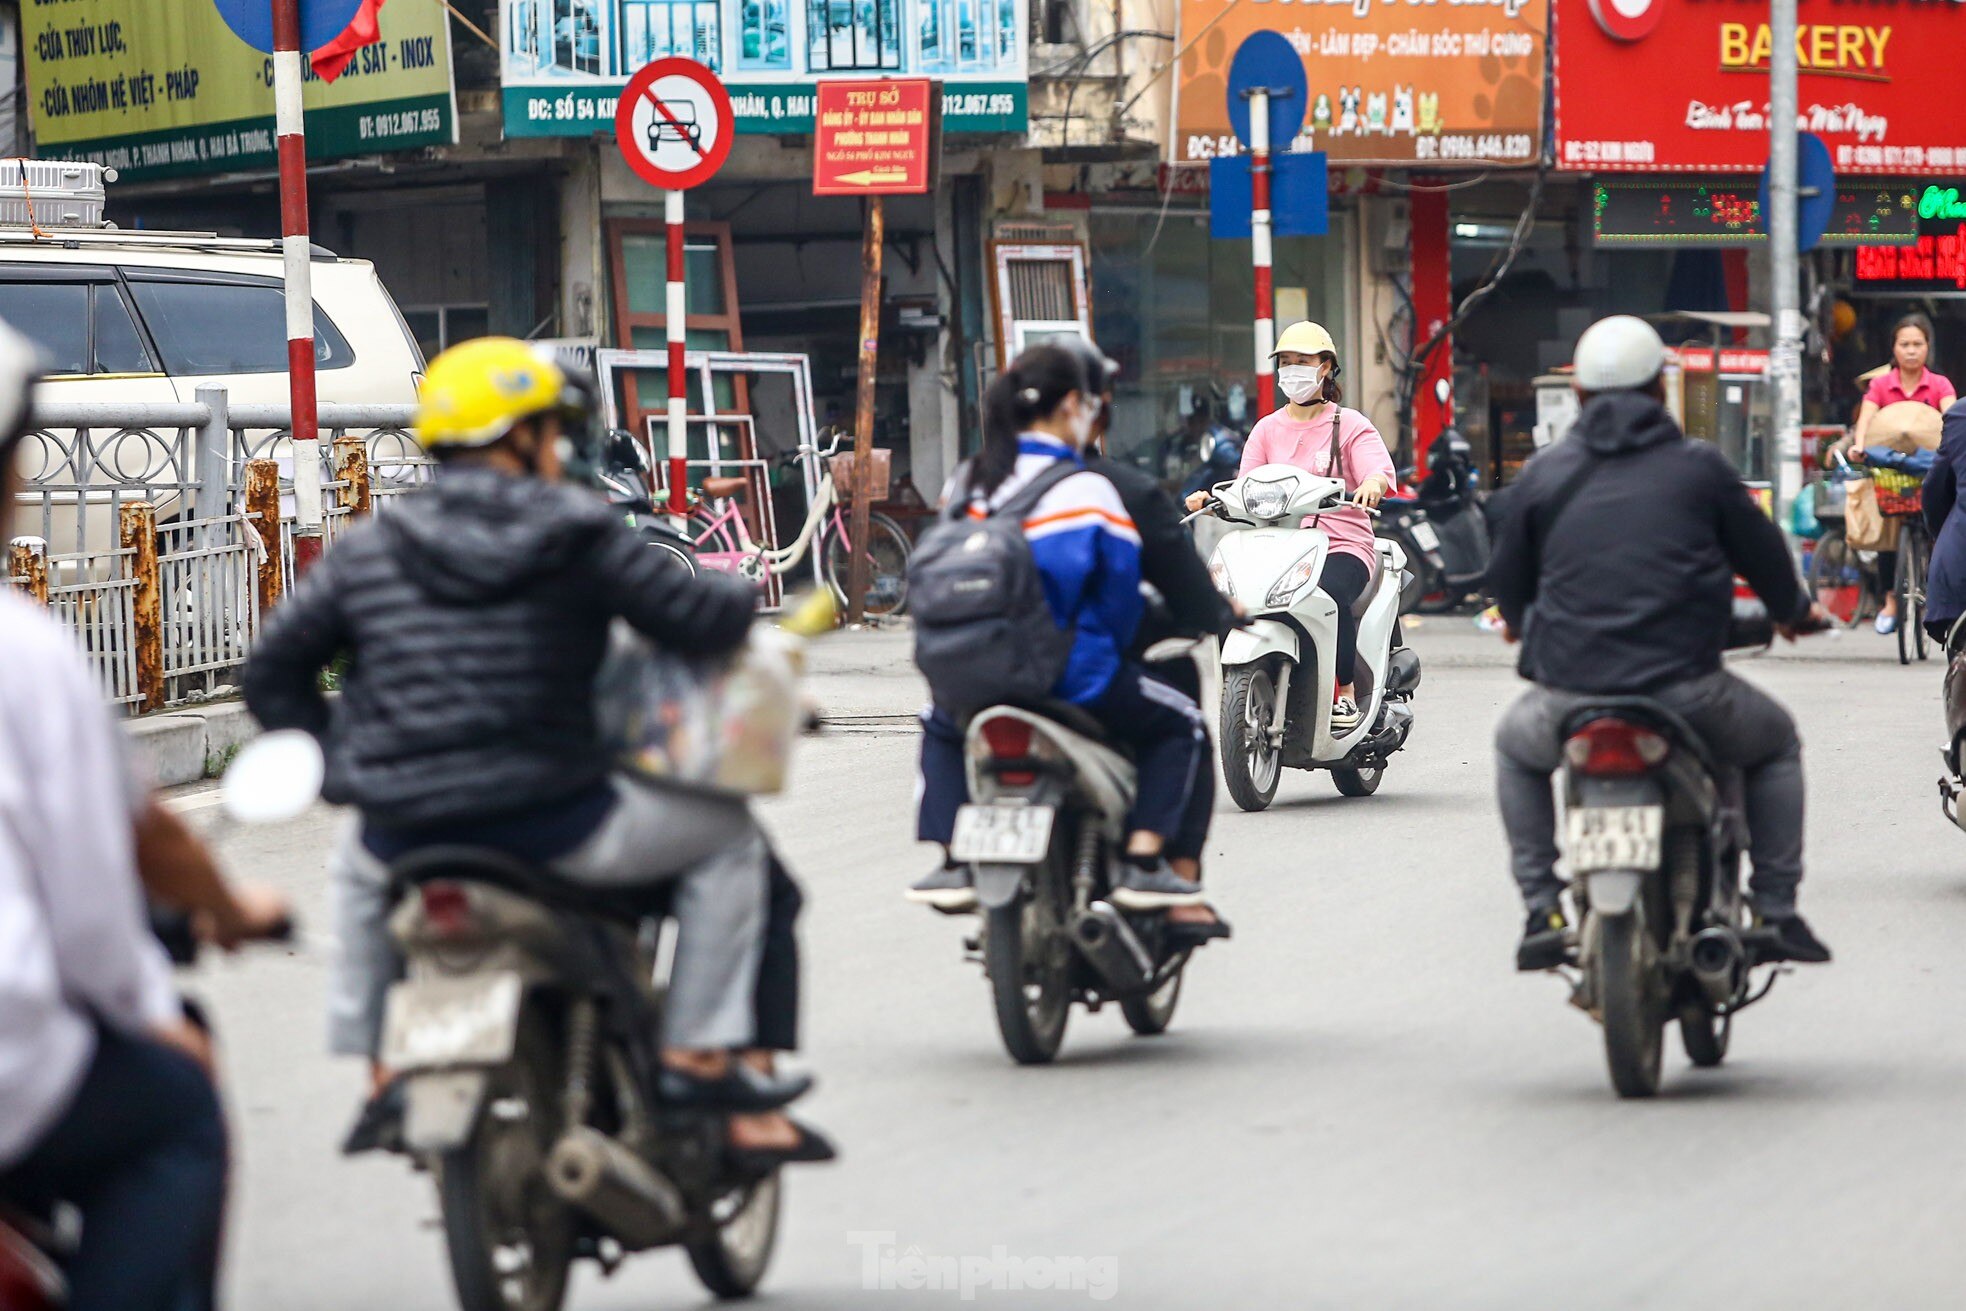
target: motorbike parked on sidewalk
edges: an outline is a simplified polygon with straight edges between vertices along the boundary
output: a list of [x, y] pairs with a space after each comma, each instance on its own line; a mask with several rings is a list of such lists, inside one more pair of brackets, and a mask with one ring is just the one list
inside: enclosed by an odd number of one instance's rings
[[1454, 428], [1442, 431], [1429, 450], [1429, 472], [1412, 496], [1388, 497], [1381, 501], [1378, 535], [1399, 543], [1410, 565], [1401, 590], [1401, 613], [1450, 613], [1478, 599], [1489, 561], [1490, 543], [1472, 447]]
[[[1611, 1083], [1622, 1098], [1650, 1097], [1659, 1087], [1666, 1025], [1676, 1023], [1686, 1055], [1698, 1067], [1718, 1066], [1728, 1054], [1734, 1016], [1767, 995], [1783, 966], [1756, 983], [1754, 971], [1773, 957], [1774, 931], [1752, 927], [1739, 870], [1747, 842], [1739, 772], [1718, 766], [1692, 726], [1662, 704], [1645, 696], [1603, 696], [1576, 707], [1565, 719], [1561, 794], [1564, 804], [1563, 846], [1576, 913], [1570, 964], [1576, 966], [1571, 1002], [1601, 1021]], [[1738, 596], [1726, 648], [1733, 652], [1769, 646], [1774, 630], [1759, 603]]]
[[1379, 538], [1368, 583], [1353, 610], [1358, 619], [1355, 683], [1359, 725], [1340, 735], [1330, 725], [1338, 632], [1336, 605], [1317, 585], [1331, 545], [1317, 526], [1299, 527], [1304, 518], [1350, 505], [1343, 482], [1284, 464], [1266, 464], [1214, 489], [1204, 509], [1236, 526], [1217, 546], [1209, 567], [1218, 589], [1244, 606], [1251, 619], [1224, 640], [1220, 748], [1225, 783], [1239, 808], [1259, 812], [1272, 802], [1284, 767], [1328, 771], [1341, 794], [1366, 797], [1378, 789], [1391, 756], [1403, 747], [1414, 721], [1411, 703], [1422, 674], [1418, 655], [1404, 644], [1399, 617], [1400, 582], [1408, 563], [1400, 545]]
[[629, 526], [640, 533], [648, 547], [672, 559], [693, 576], [698, 569], [692, 538], [674, 526], [673, 517], [658, 509], [652, 501], [649, 489], [650, 466], [645, 451], [629, 432], [616, 429], [608, 433], [603, 466], [596, 475], [606, 499], [622, 513]]
[[[1129, 1027], [1139, 1035], [1158, 1035], [1171, 1024], [1193, 947], [1169, 927], [1162, 912], [1129, 913], [1108, 900], [1122, 854], [1136, 783], [1135, 767], [1090, 714], [1066, 702], [1050, 702], [1040, 709], [998, 704], [974, 714], [966, 731], [965, 752], [970, 802], [958, 811], [950, 852], [953, 860], [973, 865], [982, 930], [966, 944], [980, 959], [990, 983], [998, 1028], [1007, 1051], [1020, 1064], [1044, 1064], [1057, 1056], [1074, 1002], [1094, 1012], [1116, 1001]], [[1208, 655], [1199, 642], [1169, 638], [1147, 652], [1148, 662]]]

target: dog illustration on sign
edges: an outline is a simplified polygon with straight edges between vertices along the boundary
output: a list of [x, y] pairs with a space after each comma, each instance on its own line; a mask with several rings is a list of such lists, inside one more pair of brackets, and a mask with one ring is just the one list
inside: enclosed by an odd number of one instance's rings
[[1385, 134], [1387, 130], [1387, 95], [1382, 92], [1373, 92], [1366, 99], [1366, 124], [1365, 131], [1372, 134]]
[[1415, 94], [1413, 86], [1397, 86], [1393, 87], [1390, 132], [1412, 136], [1415, 132]]
[[1350, 88], [1341, 87], [1339, 92], [1340, 110], [1340, 119], [1334, 135], [1356, 135], [1363, 129], [1359, 114], [1362, 97], [1361, 87], [1355, 86]]
[[1321, 91], [1316, 98], [1311, 119], [1314, 134], [1330, 134], [1332, 127], [1332, 109], [1329, 96]]
[[1418, 100], [1418, 130], [1420, 134], [1438, 136], [1442, 130], [1440, 111], [1440, 98], [1437, 92], [1421, 93]]

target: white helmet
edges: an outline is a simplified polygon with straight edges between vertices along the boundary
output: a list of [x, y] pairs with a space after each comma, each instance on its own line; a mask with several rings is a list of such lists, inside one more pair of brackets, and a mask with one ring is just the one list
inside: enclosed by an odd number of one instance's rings
[[1574, 385], [1578, 391], [1595, 392], [1644, 388], [1659, 376], [1665, 362], [1665, 346], [1657, 331], [1642, 319], [1628, 315], [1614, 315], [1592, 324], [1579, 338], [1574, 355]]

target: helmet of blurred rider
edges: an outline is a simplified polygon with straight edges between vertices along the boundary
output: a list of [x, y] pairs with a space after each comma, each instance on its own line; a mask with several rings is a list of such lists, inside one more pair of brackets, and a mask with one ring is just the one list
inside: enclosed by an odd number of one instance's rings
[[1273, 359], [1286, 352], [1313, 356], [1327, 353], [1336, 359], [1337, 351], [1335, 343], [1329, 332], [1322, 325], [1308, 321], [1299, 321], [1288, 326], [1278, 338], [1270, 355]]
[[1646, 321], [1630, 315], [1614, 315], [1594, 323], [1579, 337], [1574, 356], [1574, 385], [1577, 390], [1591, 393], [1645, 388], [1658, 377], [1665, 364], [1665, 346], [1658, 332]]
[[441, 353], [430, 365], [421, 386], [414, 430], [421, 445], [432, 450], [479, 448], [497, 442], [522, 421], [546, 413], [584, 410], [584, 399], [565, 371], [541, 349], [513, 338], [485, 337], [462, 343]]
[[0, 458], [5, 458], [32, 427], [32, 405], [34, 388], [42, 376], [40, 352], [30, 340], [3, 322], [0, 322]]
[[1085, 373], [1091, 394], [1101, 396], [1111, 392], [1120, 372], [1119, 364], [1107, 356], [1089, 338], [1074, 334], [1054, 338], [1055, 343], [1071, 352], [1079, 361]]

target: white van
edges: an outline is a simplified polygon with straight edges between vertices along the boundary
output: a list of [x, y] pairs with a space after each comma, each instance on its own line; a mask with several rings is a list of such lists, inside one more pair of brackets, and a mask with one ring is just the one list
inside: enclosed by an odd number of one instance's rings
[[[289, 397], [281, 247], [277, 241], [78, 227], [49, 228], [42, 237], [25, 228], [0, 227], [0, 318], [39, 344], [50, 377], [39, 394], [44, 402], [168, 403], [193, 401], [200, 386], [223, 386], [231, 404], [284, 404]], [[315, 309], [317, 396], [329, 404], [413, 404], [424, 361], [399, 311], [368, 261], [340, 258], [317, 247], [311, 269]], [[75, 549], [74, 530], [54, 526], [50, 548], [57, 553]], [[91, 521], [86, 534], [97, 549], [98, 526]], [[39, 532], [21, 520], [17, 531]]]

